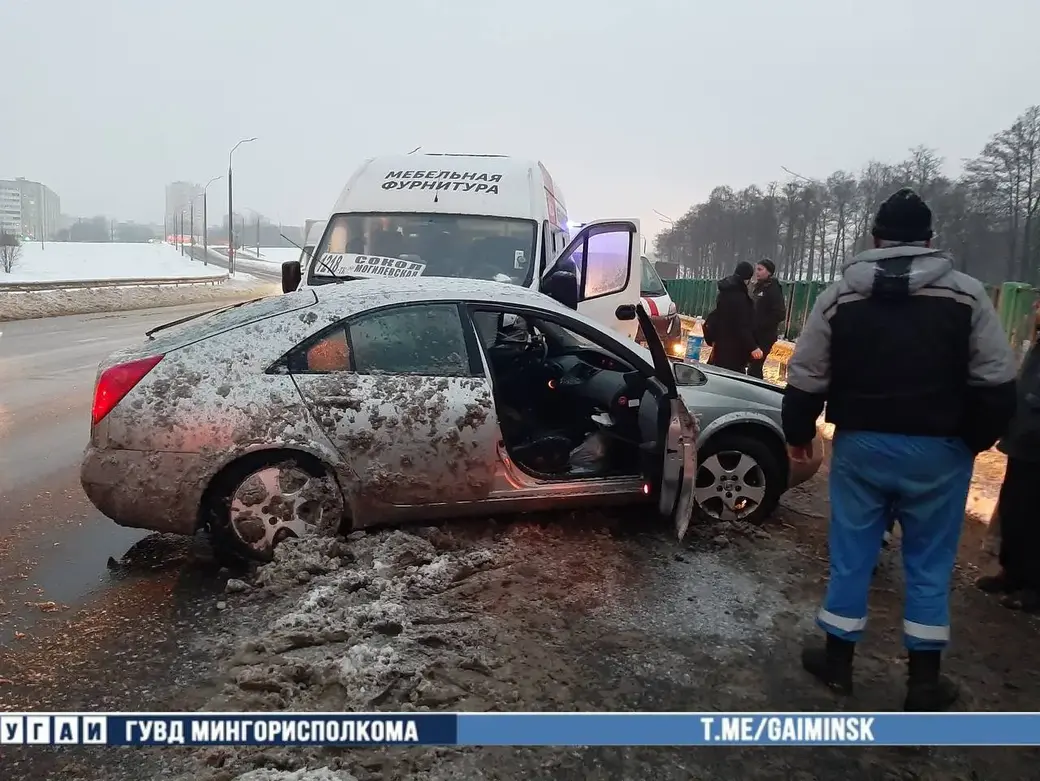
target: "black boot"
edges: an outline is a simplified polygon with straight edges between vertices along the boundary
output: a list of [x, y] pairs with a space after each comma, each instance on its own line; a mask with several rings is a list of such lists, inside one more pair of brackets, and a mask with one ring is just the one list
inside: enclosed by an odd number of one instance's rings
[[959, 696], [959, 687], [951, 680], [940, 673], [941, 651], [908, 651], [908, 666], [909, 672], [907, 693], [904, 705], [904, 711], [928, 712], [945, 710], [955, 703]]
[[804, 669], [837, 693], [844, 695], [851, 695], [853, 687], [852, 671], [855, 643], [827, 633], [825, 646], [806, 647], [802, 652], [802, 664]]

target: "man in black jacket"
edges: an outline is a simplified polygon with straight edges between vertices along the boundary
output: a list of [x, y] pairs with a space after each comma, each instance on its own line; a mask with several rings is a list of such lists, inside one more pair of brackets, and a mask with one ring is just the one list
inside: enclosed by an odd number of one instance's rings
[[881, 205], [873, 226], [874, 248], [845, 261], [842, 278], [819, 295], [789, 363], [783, 408], [784, 429], [792, 459], [806, 458], [825, 402], [828, 421], [835, 425], [830, 473], [830, 574], [825, 601], [816, 622], [826, 632], [826, 645], [803, 650], [803, 668], [838, 692], [851, 693], [853, 653], [867, 622], [867, 595], [886, 527], [894, 516], [900, 521], [906, 586], [903, 631], [910, 666], [905, 710], [943, 710], [957, 700], [959, 687], [940, 673], [941, 655], [949, 640], [949, 591], [975, 455], [991, 447], [1005, 431], [1015, 407], [1015, 359], [985, 287], [974, 278], [954, 270], [950, 258], [932, 247], [931, 211], [912, 190], [902, 189]]
[[712, 347], [708, 363], [743, 374], [756, 349], [753, 330], [754, 305], [749, 295], [748, 284], [753, 274], [753, 267], [745, 260], [737, 264], [733, 274], [717, 282], [719, 291], [714, 309], [707, 317], [704, 324], [704, 341]]
[[754, 310], [753, 333], [757, 349], [749, 362], [747, 371], [748, 375], [762, 379], [764, 364], [778, 338], [780, 327], [786, 318], [786, 305], [782, 289], [775, 277], [775, 266], [771, 259], [765, 257], [755, 267], [755, 281], [752, 291]]

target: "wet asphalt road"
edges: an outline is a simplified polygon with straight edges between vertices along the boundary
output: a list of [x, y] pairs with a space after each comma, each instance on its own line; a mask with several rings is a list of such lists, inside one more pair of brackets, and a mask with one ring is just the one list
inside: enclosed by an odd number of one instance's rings
[[[143, 586], [140, 581], [118, 577], [107, 564], [110, 556], [118, 561], [148, 533], [117, 526], [92, 507], [79, 485], [79, 462], [88, 437], [93, 388], [98, 362], [110, 353], [141, 340], [150, 327], [215, 307], [211, 304], [0, 323], [0, 653], [32, 653], [32, 643], [75, 621], [86, 611], [103, 611], [112, 619], [121, 611], [161, 611], [161, 582]], [[5, 676], [3, 660], [0, 656], [0, 680]], [[163, 556], [153, 545], [152, 555]]]

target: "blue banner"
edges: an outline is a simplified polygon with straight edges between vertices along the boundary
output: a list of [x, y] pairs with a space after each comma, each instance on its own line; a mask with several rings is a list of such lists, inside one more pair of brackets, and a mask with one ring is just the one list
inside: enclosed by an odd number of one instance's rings
[[216, 746], [256, 745], [285, 746], [324, 745], [347, 746], [388, 745], [561, 746], [843, 745], [926, 746], [1040, 746], [1040, 713], [956, 713], [934, 714], [880, 713], [476, 713], [322, 713], [290, 713], [0, 713], [0, 745], [84, 745], [139, 746], [171, 745]]

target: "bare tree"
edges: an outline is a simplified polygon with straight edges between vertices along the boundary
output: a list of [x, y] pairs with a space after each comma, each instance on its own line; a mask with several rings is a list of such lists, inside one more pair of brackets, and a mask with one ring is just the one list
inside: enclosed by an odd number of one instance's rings
[[17, 236], [4, 232], [0, 232], [0, 268], [6, 273], [10, 274], [20, 258], [21, 248], [19, 240]]
[[833, 281], [846, 258], [871, 246], [871, 225], [880, 203], [899, 187], [909, 186], [917, 190], [933, 209], [936, 245], [951, 251], [957, 267], [993, 285], [1009, 280], [1040, 283], [1040, 105], [1027, 109], [1011, 127], [995, 135], [976, 158], [965, 162], [965, 173], [955, 181], [942, 174], [944, 161], [937, 151], [922, 144], [909, 150], [907, 158], [892, 164], [871, 160], [857, 176], [838, 170], [822, 181], [785, 169], [791, 179], [782, 183], [771, 183], [763, 190], [753, 185], [736, 191], [728, 186], [715, 187], [706, 201], [694, 206], [657, 238], [657, 251], [678, 263], [687, 277], [716, 278], [731, 271], [736, 262], [774, 256], [781, 278]]

